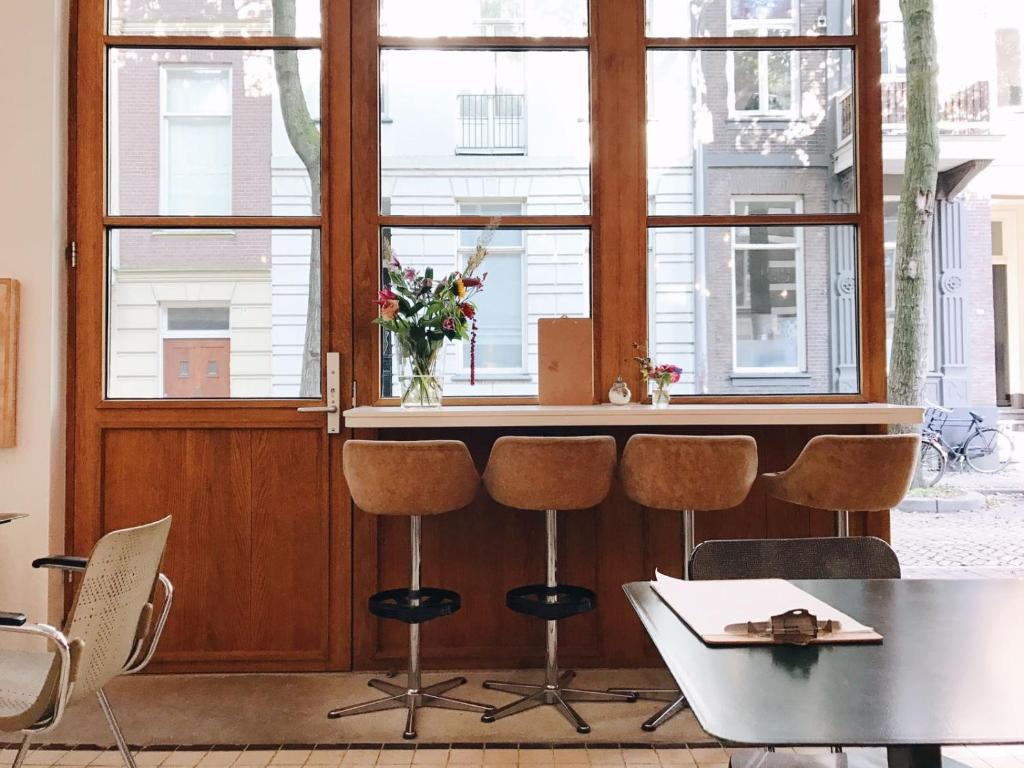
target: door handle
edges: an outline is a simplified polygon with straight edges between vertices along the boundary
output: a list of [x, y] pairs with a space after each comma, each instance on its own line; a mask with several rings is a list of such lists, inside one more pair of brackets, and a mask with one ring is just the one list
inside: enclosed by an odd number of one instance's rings
[[327, 352], [326, 357], [327, 370], [326, 375], [326, 406], [305, 406], [296, 408], [298, 413], [327, 413], [327, 434], [339, 434], [341, 426], [340, 391], [340, 354], [336, 352]]

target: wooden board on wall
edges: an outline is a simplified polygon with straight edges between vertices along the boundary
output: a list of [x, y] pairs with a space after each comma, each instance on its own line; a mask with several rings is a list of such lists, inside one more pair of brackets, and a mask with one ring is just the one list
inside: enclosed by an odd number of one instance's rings
[[19, 281], [8, 278], [0, 278], [0, 448], [10, 448], [15, 446], [16, 435], [17, 375], [20, 291]]

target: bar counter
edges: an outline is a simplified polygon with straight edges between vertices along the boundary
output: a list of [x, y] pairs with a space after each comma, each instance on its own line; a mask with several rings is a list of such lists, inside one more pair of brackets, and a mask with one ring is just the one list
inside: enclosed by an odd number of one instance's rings
[[[748, 434], [758, 441], [759, 473], [786, 469], [812, 437], [819, 434], [881, 434], [892, 424], [913, 424], [921, 422], [922, 409], [877, 403], [739, 403], [681, 404], [659, 409], [643, 404], [624, 406], [453, 405], [431, 410], [362, 406], [344, 412], [344, 419], [354, 438], [390, 440], [457, 439], [467, 444], [479, 471], [485, 468], [493, 442], [503, 434], [613, 435], [621, 448], [634, 433], [701, 434]], [[544, 516], [502, 507], [481, 491], [472, 505], [461, 511], [425, 519], [423, 526], [424, 584], [454, 589], [462, 595], [462, 610], [444, 622], [432, 623], [423, 636], [425, 664], [435, 668], [504, 668], [542, 665], [543, 624], [507, 610], [504, 595], [509, 588], [544, 579]], [[566, 583], [584, 585], [597, 591], [599, 610], [566, 621], [560, 647], [567, 666], [659, 666], [661, 661], [622, 594], [622, 583], [650, 578], [656, 568], [675, 576], [682, 572], [681, 514], [640, 507], [628, 500], [616, 482], [609, 498], [596, 509], [559, 515], [559, 572]], [[354, 571], [354, 666], [358, 669], [394, 667], [403, 661], [407, 640], [404, 628], [368, 617], [361, 608], [372, 592], [405, 585], [408, 575], [408, 523], [403, 519], [386, 519], [356, 511], [353, 517]], [[833, 515], [769, 498], [759, 478], [743, 503], [734, 509], [696, 514], [696, 540], [729, 538], [776, 538], [833, 535]], [[888, 512], [852, 514], [851, 532], [888, 537]], [[395, 477], [395, 483], [416, 483], [426, 495], [446, 477]]]
[[410, 409], [364, 406], [344, 411], [346, 428], [355, 429], [542, 427], [608, 427], [627, 426], [640, 427], [749, 425], [754, 426], [825, 425], [901, 425], [920, 424], [923, 414], [923, 408], [876, 403], [821, 404], [738, 404], [674, 405], [660, 409], [641, 404], [615, 406], [606, 404], [573, 406], [508, 405], [496, 406], [445, 406], [434, 409]]

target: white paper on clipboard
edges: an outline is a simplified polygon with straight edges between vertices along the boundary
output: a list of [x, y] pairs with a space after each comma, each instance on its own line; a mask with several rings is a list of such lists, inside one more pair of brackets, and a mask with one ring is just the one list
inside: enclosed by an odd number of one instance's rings
[[733, 645], [772, 644], [770, 636], [725, 633], [726, 625], [768, 621], [774, 616], [796, 609], [804, 609], [815, 615], [819, 621], [839, 621], [840, 630], [815, 639], [814, 644], [871, 642], [881, 640], [882, 636], [873, 629], [859, 622], [789, 582], [781, 579], [708, 581], [684, 581], [656, 572], [656, 579], [650, 582], [653, 589], [684, 622], [709, 645]]

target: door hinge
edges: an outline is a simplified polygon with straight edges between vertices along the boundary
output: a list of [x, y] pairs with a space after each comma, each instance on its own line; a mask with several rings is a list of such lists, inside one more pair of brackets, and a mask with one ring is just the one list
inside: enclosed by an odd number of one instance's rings
[[69, 261], [70, 267], [73, 269], [77, 267], [77, 242], [73, 240], [68, 244], [66, 251], [66, 255]]
[[357, 381], [353, 379], [351, 387], [351, 404], [353, 408], [357, 406]]

